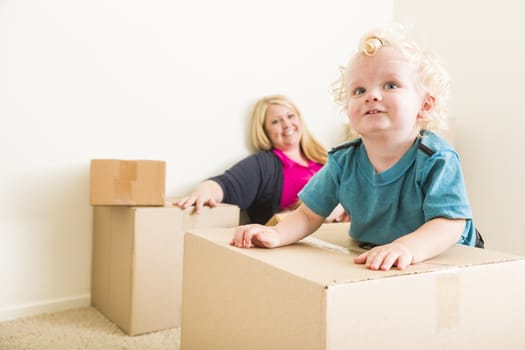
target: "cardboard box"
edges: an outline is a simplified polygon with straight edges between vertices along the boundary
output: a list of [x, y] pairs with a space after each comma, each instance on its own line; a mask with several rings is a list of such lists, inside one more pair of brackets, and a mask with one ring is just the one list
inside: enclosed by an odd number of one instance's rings
[[291, 212], [280, 212], [282, 213], [277, 213], [272, 216], [265, 225], [268, 226], [274, 226], [282, 220], [286, 215], [290, 213]]
[[93, 206], [99, 205], [156, 206], [161, 206], [165, 204], [165, 162], [154, 160], [128, 160], [106, 159], [91, 159], [90, 180], [90, 204]]
[[181, 326], [181, 318], [183, 234], [188, 228], [211, 227], [234, 227], [238, 225], [239, 217], [239, 208], [232, 205], [221, 204], [214, 208], [204, 207], [199, 215], [192, 214], [193, 208], [184, 210], [174, 207], [122, 207], [102, 206], [94, 208], [92, 279], [91, 293], [93, 306], [127, 333], [133, 335]]
[[267, 349], [336, 350], [359, 349], [525, 349], [525, 301], [525, 277], [525, 258], [503, 253], [458, 245], [451, 248], [441, 255], [426, 262], [410, 266], [406, 271], [372, 271], [352, 262], [352, 258], [362, 251], [346, 234], [349, 223], [323, 225], [318, 232], [299, 243], [275, 249], [239, 249], [229, 245], [233, 233], [233, 229], [191, 230], [185, 236], [181, 350], [207, 349], [223, 350], [242, 349], [258, 350]]

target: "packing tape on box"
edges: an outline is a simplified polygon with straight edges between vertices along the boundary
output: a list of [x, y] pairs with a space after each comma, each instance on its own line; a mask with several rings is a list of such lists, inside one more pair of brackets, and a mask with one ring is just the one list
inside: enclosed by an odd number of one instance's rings
[[307, 236], [307, 237], [301, 240], [301, 242], [307, 245], [317, 248], [325, 249], [340, 253], [347, 254], [361, 254], [362, 252], [348, 248], [342, 247], [338, 245], [324, 241], [315, 237]]
[[119, 179], [114, 179], [113, 186], [116, 199], [119, 202], [125, 203], [129, 203], [132, 200], [133, 196], [133, 182], [129, 181], [123, 181]]
[[137, 161], [122, 161], [120, 162], [119, 171], [119, 179], [124, 182], [125, 181], [136, 181], [137, 179]]
[[118, 200], [124, 203], [127, 203], [131, 201], [133, 197], [133, 192], [134, 184], [137, 179], [137, 161], [120, 161], [119, 164], [119, 169], [118, 176], [114, 180], [114, 192]]
[[454, 329], [460, 326], [460, 286], [459, 269], [451, 269], [439, 273], [436, 279], [436, 332], [439, 333], [444, 330], [449, 330]]

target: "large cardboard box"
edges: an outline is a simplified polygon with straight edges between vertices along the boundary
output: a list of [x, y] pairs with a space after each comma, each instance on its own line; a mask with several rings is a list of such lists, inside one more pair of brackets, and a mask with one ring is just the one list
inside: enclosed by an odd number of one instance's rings
[[504, 253], [457, 245], [437, 257], [426, 262], [414, 265], [403, 271], [372, 271], [352, 262], [352, 258], [362, 251], [347, 235], [348, 224], [330, 224], [322, 226], [318, 232], [299, 243], [275, 249], [239, 249], [229, 245], [233, 233], [233, 229], [191, 230], [185, 236], [185, 242], [181, 350], [287, 349], [315, 350], [380, 349], [525, 349], [525, 259]]
[[107, 159], [92, 159], [90, 166], [90, 204], [93, 206], [99, 205], [156, 206], [162, 206], [165, 202], [165, 162], [154, 160], [129, 160]]
[[239, 224], [239, 208], [232, 205], [221, 204], [214, 208], [204, 207], [199, 215], [192, 214], [193, 209], [182, 210], [175, 207], [124, 207], [102, 206], [94, 208], [92, 279], [91, 293], [93, 306], [130, 335], [134, 335], [180, 326], [181, 321], [183, 233], [190, 228], [209, 227], [233, 227]]

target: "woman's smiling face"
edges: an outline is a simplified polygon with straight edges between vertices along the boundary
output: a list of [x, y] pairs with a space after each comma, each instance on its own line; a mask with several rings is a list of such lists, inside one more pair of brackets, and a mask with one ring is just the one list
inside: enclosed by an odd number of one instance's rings
[[273, 104], [268, 107], [265, 115], [264, 128], [274, 148], [284, 150], [299, 146], [302, 135], [302, 128], [301, 121], [297, 113], [285, 106], [277, 104]]

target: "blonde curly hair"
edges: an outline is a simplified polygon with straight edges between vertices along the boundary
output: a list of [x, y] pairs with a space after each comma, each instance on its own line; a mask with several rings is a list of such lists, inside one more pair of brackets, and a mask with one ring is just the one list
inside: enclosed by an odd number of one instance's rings
[[[350, 67], [356, 58], [362, 55], [372, 56], [383, 47], [390, 47], [397, 50], [414, 64], [418, 75], [417, 80], [423, 90], [430, 95], [434, 97], [434, 105], [427, 118], [423, 122], [423, 128], [429, 130], [440, 133], [448, 129], [448, 113], [449, 77], [448, 73], [442, 65], [439, 59], [435, 54], [419, 45], [414, 41], [408, 38], [405, 28], [399, 25], [393, 25], [380, 29], [374, 29], [364, 34], [359, 41], [357, 52], [352, 56], [347, 65], [340, 67], [340, 77], [332, 86], [332, 90], [335, 102], [341, 105], [345, 113], [347, 108], [348, 91], [346, 89], [350, 76]], [[358, 136], [357, 132], [349, 125], [349, 137], [350, 139]]]

